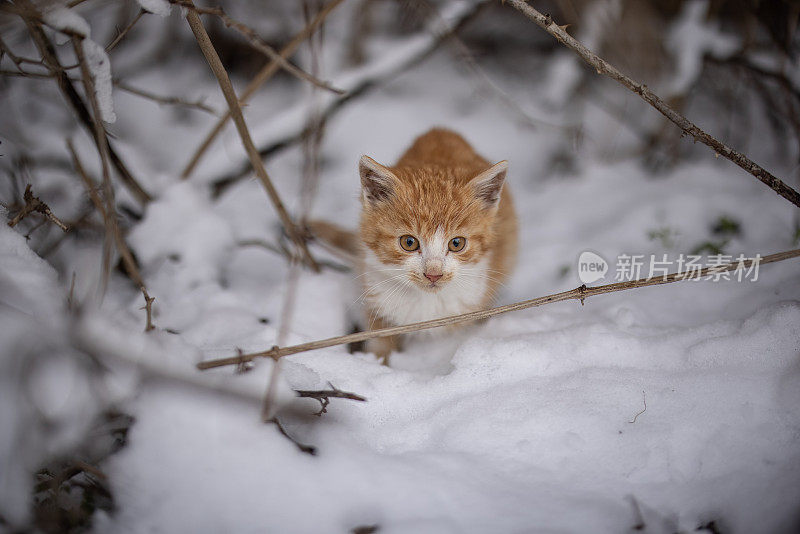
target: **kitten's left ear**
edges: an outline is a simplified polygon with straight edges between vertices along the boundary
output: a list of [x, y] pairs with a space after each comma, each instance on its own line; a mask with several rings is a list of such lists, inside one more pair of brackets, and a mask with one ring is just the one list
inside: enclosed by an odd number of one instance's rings
[[487, 208], [495, 207], [498, 203], [507, 172], [508, 168], [508, 162], [504, 160], [483, 171], [468, 183], [472, 186], [477, 197], [484, 202]]
[[359, 162], [359, 171], [362, 187], [362, 194], [365, 201], [372, 203], [388, 199], [392, 196], [399, 182], [397, 178], [391, 170], [378, 163], [370, 157], [363, 155]]

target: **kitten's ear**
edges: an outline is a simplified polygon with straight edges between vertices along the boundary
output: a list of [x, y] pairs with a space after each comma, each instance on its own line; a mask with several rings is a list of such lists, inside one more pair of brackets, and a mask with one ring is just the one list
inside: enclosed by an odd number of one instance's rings
[[495, 207], [498, 203], [507, 172], [508, 166], [508, 162], [503, 160], [484, 171], [472, 179], [469, 183], [473, 188], [477, 198], [484, 202], [487, 208]]
[[363, 154], [359, 162], [359, 172], [361, 180], [362, 190], [362, 194], [365, 201], [372, 202], [382, 201], [390, 197], [399, 181], [395, 175], [387, 168], [381, 165], [371, 158]]

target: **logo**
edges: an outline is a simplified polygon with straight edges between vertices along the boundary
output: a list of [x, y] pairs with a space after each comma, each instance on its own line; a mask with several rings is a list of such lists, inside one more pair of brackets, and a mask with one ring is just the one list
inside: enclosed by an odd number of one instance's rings
[[609, 266], [605, 259], [593, 252], [589, 251], [585, 251], [580, 254], [578, 261], [578, 276], [581, 282], [585, 284], [589, 284], [597, 281], [603, 279], [608, 271]]

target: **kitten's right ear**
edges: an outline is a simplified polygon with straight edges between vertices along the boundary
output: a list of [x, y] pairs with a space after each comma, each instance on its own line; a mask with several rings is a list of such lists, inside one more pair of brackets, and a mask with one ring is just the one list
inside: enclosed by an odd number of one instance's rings
[[363, 198], [369, 202], [378, 202], [389, 198], [393, 193], [395, 188], [399, 181], [395, 175], [387, 168], [381, 165], [371, 158], [365, 155], [360, 158], [359, 166], [359, 170], [361, 181]]

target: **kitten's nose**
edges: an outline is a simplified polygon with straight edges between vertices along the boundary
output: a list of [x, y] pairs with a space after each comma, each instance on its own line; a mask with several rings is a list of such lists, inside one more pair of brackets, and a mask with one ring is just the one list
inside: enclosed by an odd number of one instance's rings
[[433, 284], [443, 276], [440, 274], [433, 274], [425, 273], [425, 277], [431, 281]]

